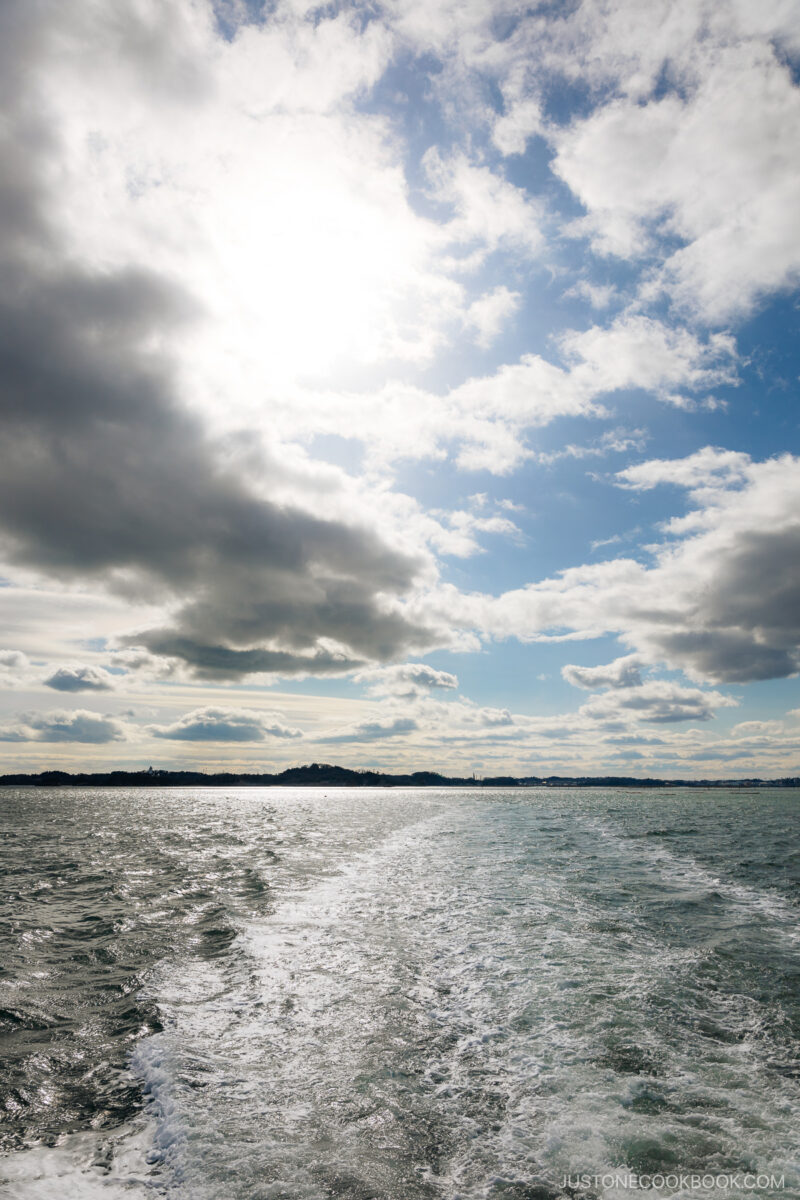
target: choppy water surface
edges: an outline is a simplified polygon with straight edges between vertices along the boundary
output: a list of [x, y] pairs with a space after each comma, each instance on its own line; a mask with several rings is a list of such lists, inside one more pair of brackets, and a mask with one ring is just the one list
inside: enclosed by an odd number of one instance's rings
[[[1, 1189], [13, 1198], [169, 1197], [173, 1200], [541, 1200], [566, 1194], [564, 1176], [607, 1172], [746, 1171], [786, 1176], [783, 1196], [797, 1196], [800, 1134], [800, 795], [790, 791], [442, 790], [7, 790], [0, 793], [6, 902], [0, 929], [0, 1004], [4, 1036]], [[600, 1183], [595, 1196], [623, 1194]]]

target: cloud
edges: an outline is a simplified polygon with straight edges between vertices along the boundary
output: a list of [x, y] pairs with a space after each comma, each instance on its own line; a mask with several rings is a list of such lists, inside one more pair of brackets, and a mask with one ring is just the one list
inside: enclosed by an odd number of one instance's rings
[[413, 717], [399, 716], [390, 717], [361, 722], [344, 728], [330, 734], [319, 736], [313, 740], [318, 742], [331, 743], [368, 742], [401, 736], [415, 731], [419, 728], [417, 722]]
[[607, 308], [619, 299], [618, 291], [614, 285], [596, 284], [584, 279], [579, 281], [564, 292], [564, 298], [573, 296], [584, 299], [589, 302], [592, 308], [600, 310]]
[[[716, 384], [736, 382], [736, 351], [731, 337], [720, 334], [704, 339], [685, 329], [671, 327], [653, 319], [629, 314], [620, 316], [607, 329], [596, 325], [585, 331], [564, 333], [557, 343], [565, 363], [564, 367], [537, 354], [523, 354], [517, 362], [503, 364], [488, 376], [473, 376], [441, 396], [411, 385], [387, 384], [376, 394], [319, 396], [314, 413], [320, 429], [335, 433], [345, 411], [355, 435], [368, 446], [374, 463], [388, 463], [402, 459], [441, 458], [451, 453], [457, 466], [467, 470], [485, 470], [504, 475], [533, 455], [525, 440], [528, 431], [544, 427], [561, 417], [608, 417], [604, 399], [622, 391], [647, 390], [666, 403], [688, 408], [698, 404], [697, 394]], [[614, 432], [607, 449], [614, 449]]]
[[455, 261], [463, 268], [471, 270], [481, 265], [489, 254], [504, 245], [524, 254], [534, 255], [542, 248], [543, 240], [541, 227], [542, 213], [540, 202], [487, 167], [474, 164], [462, 152], [444, 159], [437, 147], [431, 147], [423, 157], [423, 166], [430, 181], [432, 194], [438, 202], [452, 206], [456, 216], [446, 227], [447, 237], [464, 248], [465, 256]]
[[[382, 21], [363, 22], [353, 9], [320, 16], [283, 3], [263, 20], [244, 20], [230, 40], [218, 36], [212, 4], [174, 0], [169, 10], [192, 31], [168, 29], [154, 9], [122, 0], [113, 19], [94, 15], [88, 4], [69, 0], [49, 7], [39, 22], [57, 35], [43, 79], [27, 74], [50, 104], [56, 133], [64, 132], [69, 142], [61, 167], [59, 215], [84, 254], [107, 261], [151, 261], [142, 252], [157, 245], [165, 268], [201, 296], [214, 321], [191, 347], [212, 390], [224, 385], [224, 368], [236, 380], [230, 404], [263, 397], [263, 388], [291, 375], [302, 352], [305, 371], [326, 373], [342, 355], [361, 361], [426, 358], [460, 310], [461, 288], [439, 270], [440, 229], [410, 208], [393, 138], [383, 121], [358, 111], [357, 104], [390, 63], [393, 39]], [[171, 87], [151, 87], [154, 72], [173, 77]], [[268, 351], [253, 339], [257, 329], [269, 328]], [[93, 230], [90, 237], [79, 226], [81, 208]], [[187, 219], [184, 198], [192, 194], [192, 218]]]
[[70, 742], [100, 744], [126, 740], [127, 733], [123, 724], [109, 716], [86, 710], [53, 710], [48, 712], [33, 712], [21, 715], [16, 723], [0, 728], [0, 742], [35, 742], [58, 743]]
[[[131, 615], [108, 658], [145, 681], [352, 674], [375, 694], [415, 702], [349, 729], [366, 738], [417, 732], [442, 716], [430, 688], [454, 689], [455, 677], [417, 663], [374, 669], [447, 644], [473, 648], [492, 637], [576, 639], [614, 632], [633, 653], [618, 662], [666, 662], [702, 679], [735, 681], [790, 674], [798, 667], [797, 460], [770, 467], [724, 449], [626, 467], [614, 483], [636, 493], [668, 483], [688, 490], [691, 511], [669, 523], [651, 560], [587, 564], [493, 598], [437, 586], [436, 554], [470, 556], [494, 535], [522, 538], [508, 514], [434, 509], [394, 490], [388, 467], [404, 459], [451, 459], [459, 469], [506, 473], [522, 465], [642, 450], [645, 432], [618, 428], [542, 456], [531, 434], [563, 418], [606, 420], [610, 404], [642, 392], [687, 410], [709, 403], [708, 390], [736, 384], [739, 361], [733, 336], [707, 327], [750, 310], [762, 295], [791, 283], [800, 262], [789, 237], [798, 201], [794, 146], [798, 91], [784, 61], [799, 39], [784, 5], [694, 4], [578, 3], [562, 14], [505, 4], [388, 3], [366, 21], [356, 6], [321, 11], [282, 2], [261, 19], [230, 5], [231, 37], [221, 37], [207, 0], [101, 5], [72, 0], [35, 6], [12, 0], [5, 7], [0, 86], [8, 117], [0, 142], [0, 548], [16, 578], [123, 599]], [[580, 687], [609, 686], [581, 720], [704, 720], [717, 701], [651, 689], [629, 668], [570, 665], [565, 675]], [[625, 312], [526, 346], [536, 350], [487, 367], [481, 354], [528, 302], [515, 336], [544, 339], [536, 304], [579, 295], [598, 311], [633, 300]], [[528, 726], [509, 711], [449, 704], [448, 737], [558, 736], [564, 725]], [[280, 736], [244, 710], [198, 709], [155, 734], [193, 740], [229, 729], [224, 741]], [[406, 131], [372, 87], [408, 58], [425, 86]], [[49, 666], [45, 685], [60, 691], [107, 690], [114, 678], [99, 666]], [[333, 435], [364, 458], [361, 478], [314, 460], [313, 435]], [[618, 290], [596, 279], [566, 226], [600, 253], [625, 257]], [[521, 154], [532, 135], [551, 144], [553, 177], [537, 144], [535, 170], [497, 156]], [[0, 677], [27, 682], [30, 663], [10, 658]], [[418, 155], [435, 123], [439, 147]], [[564, 94], [584, 97], [562, 120]]]
[[33, 664], [25, 653], [18, 651], [0, 651], [0, 687], [10, 688], [23, 687], [30, 689], [45, 686], [57, 691], [73, 693], [83, 691], [112, 691], [118, 682], [113, 675], [102, 667], [76, 663], [57, 666], [53, 664]]
[[[747, 314], [762, 296], [791, 285], [798, 277], [800, 258], [793, 225], [800, 198], [793, 133], [797, 125], [800, 96], [792, 69], [800, 52], [796, 16], [791, 3], [742, 4], [737, 0], [693, 0], [678, 7], [663, 0], [644, 5], [632, 0], [603, 4], [586, 0], [557, 15], [545, 9], [508, 13], [508, 34], [497, 39], [497, 5], [471, 5], [468, 17], [441, 3], [430, 21], [421, 20], [416, 3], [396, 17], [398, 27], [420, 45], [432, 37], [445, 64], [438, 87], [450, 89], [450, 105], [469, 112], [472, 127], [488, 126], [503, 154], [522, 154], [532, 133], [547, 139], [556, 154], [551, 167], [584, 207], [586, 215], [572, 223], [573, 234], [588, 237], [596, 254], [621, 256], [639, 270], [642, 301], [648, 302], [664, 291], [679, 311], [704, 321], [721, 322]], [[589, 111], [571, 118], [563, 112], [564, 88], [579, 89]], [[500, 91], [504, 112], [488, 97]]]
[[635, 746], [633, 745], [648, 746], [663, 746], [669, 744], [664, 737], [648, 736], [640, 734], [609, 736], [603, 740], [610, 745]]
[[[278, 504], [232, 457], [221, 454], [204, 424], [186, 405], [183, 338], [193, 338], [205, 318], [189, 277], [114, 261], [112, 250], [92, 252], [69, 220], [70, 177], [60, 192], [46, 183], [57, 175], [53, 163], [69, 164], [70, 138], [86, 117], [72, 40], [61, 21], [85, 11], [78, 4], [51, 10], [52, 34], [68, 38], [57, 72], [69, 74], [62, 116], [51, 113], [41, 93], [49, 88], [49, 38], [26, 39], [17, 27], [19, 62], [10, 52], [12, 78], [27, 99], [13, 108], [3, 147], [6, 178], [13, 178], [18, 200], [6, 220], [0, 264], [4, 298], [0, 306], [0, 507], [6, 560], [65, 581], [105, 587], [136, 603], [163, 604], [165, 619], [130, 639], [158, 656], [181, 659], [200, 674], [232, 677], [249, 672], [334, 672], [429, 645], [432, 635], [403, 616], [402, 600], [430, 559], [391, 540], [365, 519], [328, 519], [296, 504]], [[165, 89], [175, 68], [176, 106], [197, 101], [199, 84], [186, 62], [209, 33], [184, 5], [177, 10], [192, 28], [181, 48], [161, 43], [156, 17], [124, 5], [114, 18], [100, 18], [84, 32], [104, 47], [110, 38], [120, 58], [114, 69], [147, 107], [142, 74], [154, 66]], [[146, 37], [126, 42], [122, 30], [153, 18]], [[123, 120], [113, 88], [101, 120]], [[128, 246], [122, 221], [118, 245]]]
[[515, 724], [514, 719], [508, 709], [504, 708], [481, 707], [473, 714], [468, 711], [461, 715], [467, 725], [476, 724], [484, 728], [508, 727]]
[[[134, 640], [157, 654], [181, 657], [192, 665], [217, 671], [270, 670], [269, 663], [250, 668], [247, 651], [260, 651], [287, 673], [306, 669], [315, 650], [323, 667], [331, 663], [319, 640], [332, 637], [349, 648], [349, 662], [386, 655], [426, 638], [378, 595], [407, 591], [422, 563], [384, 543], [376, 532], [276, 505], [250, 489], [245, 480], [217, 462], [198, 425], [175, 404], [166, 368], [120, 342], [117, 329], [123, 318], [106, 319], [104, 296], [113, 285], [125, 293], [126, 327], [165, 319], [153, 297], [161, 293], [142, 280], [80, 277], [68, 307], [46, 281], [36, 290], [30, 278], [22, 312], [8, 312], [0, 333], [0, 359], [4, 360], [4, 444], [0, 488], [9, 559], [72, 579], [94, 579], [135, 599], [156, 596], [172, 603], [188, 597], [167, 629], [145, 631]], [[38, 353], [37, 342], [46, 335], [50, 349], [46, 361]], [[95, 312], [81, 311], [80, 293]]]
[[[731, 728], [730, 737], [736, 739], [740, 738], [769, 737], [779, 734], [783, 731], [783, 722], [775, 720], [767, 721], [751, 720], [738, 723]], [[791, 716], [791, 712], [786, 715]]]
[[631, 717], [648, 724], [672, 724], [685, 721], [707, 721], [715, 717], [717, 708], [736, 706], [737, 701], [719, 692], [688, 688], [670, 681], [651, 680], [642, 685], [621, 688], [617, 686], [590, 701], [580, 709], [582, 714], [594, 721], [613, 722], [621, 717]]
[[646, 491], [663, 484], [670, 484], [688, 489], [702, 499], [705, 489], [733, 486], [746, 483], [751, 460], [747, 453], [726, 450], [708, 446], [682, 459], [672, 460], [655, 459], [631, 466], [616, 473], [615, 477], [619, 486], [636, 491]]
[[603, 457], [612, 453], [624, 453], [633, 449], [642, 451], [648, 439], [646, 431], [642, 429], [615, 428], [607, 431], [589, 444], [579, 445], [568, 443], [563, 449], [537, 453], [537, 460], [544, 464], [549, 464], [565, 458], [582, 459], [592, 457]]
[[477, 344], [486, 349], [495, 341], [511, 315], [518, 310], [522, 298], [519, 292], [511, 291], [504, 286], [499, 286], [471, 303], [466, 315], [466, 323], [475, 330]]
[[372, 668], [360, 671], [353, 676], [354, 682], [366, 684], [369, 695], [390, 695], [400, 697], [408, 697], [427, 694], [432, 689], [456, 689], [459, 681], [454, 674], [434, 668], [424, 663], [406, 663], [406, 664]]
[[[587, 234], [598, 252], [637, 260], [660, 246], [663, 260], [653, 273], [644, 295], [665, 291], [679, 308], [711, 322], [722, 322], [749, 312], [763, 295], [791, 285], [800, 273], [800, 254], [793, 233], [793, 215], [800, 206], [800, 181], [791, 131], [800, 119], [800, 94], [781, 55], [766, 39], [735, 39], [742, 6], [720, 4], [734, 28], [693, 44], [686, 55], [667, 60], [674, 88], [663, 95], [618, 97], [598, 106], [590, 116], [551, 134], [557, 149], [554, 169], [589, 210], [575, 229]], [[678, 248], [668, 248], [670, 238], [679, 240]]]
[[729, 334], [714, 334], [704, 340], [687, 328], [673, 327], [659, 320], [635, 314], [622, 314], [607, 328], [594, 326], [583, 332], [571, 332], [561, 335], [559, 342], [562, 351], [571, 363], [576, 382], [585, 391], [600, 395], [627, 389], [641, 389], [653, 392], [658, 398], [681, 407], [690, 407], [693, 402], [684, 392], [696, 393], [721, 383], [732, 384], [736, 382], [735, 361], [735, 344]]
[[29, 681], [35, 673], [27, 656], [23, 652], [12, 650], [0, 650], [0, 688], [13, 688], [24, 684]]
[[262, 742], [269, 738], [292, 739], [302, 736], [302, 730], [285, 725], [279, 713], [257, 710], [220, 707], [208, 707], [191, 710], [170, 725], [149, 725], [148, 732], [154, 737], [171, 740], [199, 742], [203, 741], [226, 742]]
[[[387, 460], [442, 455], [453, 446], [456, 464], [466, 470], [488, 470], [501, 475], [517, 467], [532, 453], [526, 444], [526, 432], [549, 425], [559, 417], [608, 417], [605, 399], [623, 391], [648, 391], [664, 402], [687, 409], [699, 404], [698, 395], [714, 385], [736, 383], [736, 349], [732, 338], [722, 333], [703, 338], [683, 327], [674, 327], [652, 318], [623, 313], [609, 327], [593, 326], [582, 332], [570, 331], [561, 335], [557, 344], [566, 365], [561, 366], [539, 355], [525, 354], [515, 363], [502, 364], [492, 375], [472, 377], [440, 397], [415, 388], [387, 386], [378, 398], [377, 406], [358, 420], [359, 436], [380, 449]], [[397, 429], [400, 411], [403, 428]]]
[[503, 155], [524, 154], [529, 137], [544, 131], [545, 126], [539, 101], [533, 97], [507, 102], [505, 112], [495, 121], [492, 133], [492, 140]]
[[46, 686], [55, 690], [67, 692], [92, 691], [108, 691], [114, 689], [114, 677], [102, 668], [86, 665], [73, 665], [59, 667], [48, 677], [43, 681]]
[[[560, 575], [499, 596], [460, 596], [447, 587], [440, 590], [440, 600], [453, 620], [494, 636], [551, 640], [581, 638], [616, 632], [643, 661], [682, 669], [698, 680], [735, 683], [794, 675], [800, 663], [800, 459], [787, 455], [762, 462], [737, 463], [734, 474], [716, 471], [720, 459], [705, 452], [688, 463], [679, 459], [672, 473], [660, 461], [651, 469], [644, 463], [633, 480], [682, 479], [691, 486], [710, 475], [722, 483], [692, 491], [696, 508], [665, 526], [666, 539], [653, 550], [653, 566], [625, 558], [567, 569]], [[623, 473], [623, 482], [631, 482], [631, 473]], [[704, 461], [705, 477], [698, 469]]]
[[[671, 681], [651, 679], [643, 682], [641, 673], [642, 661], [635, 655], [627, 655], [602, 666], [588, 668], [570, 664], [562, 667], [562, 677], [572, 685], [587, 690], [605, 689], [602, 695], [594, 697], [581, 707], [579, 716], [590, 721], [605, 724], [632, 719], [650, 724], [672, 724], [690, 720], [707, 721], [715, 717], [717, 708], [735, 706], [737, 701], [719, 692], [689, 688]], [[617, 744], [631, 744], [645, 739], [628, 737], [607, 739]]]
[[[457, 686], [455, 676], [419, 664], [407, 664], [411, 669], [405, 677], [405, 667], [398, 668], [393, 676], [393, 668], [382, 668], [368, 675], [376, 676], [367, 693], [378, 697], [367, 717], [356, 723], [321, 734], [313, 740], [326, 743], [367, 742], [409, 734], [409, 743], [419, 755], [446, 745], [465, 745], [490, 744], [524, 739], [529, 731], [526, 718], [515, 717], [508, 709], [480, 705], [467, 698], [453, 695]], [[450, 695], [440, 698], [433, 695], [433, 691], [444, 688]], [[369, 682], [365, 672], [362, 682]]]
[[[472, 73], [489, 68], [489, 48], [516, 130], [530, 126], [540, 95], [527, 95], [529, 58], [550, 72], [568, 68], [553, 29], [576, 23], [518, 19], [511, 37], [498, 43], [490, 31], [497, 9], [476, 10], [466, 22], [443, 8], [432, 23], [392, 6], [366, 25], [346, 9], [318, 20], [286, 6], [275, 20], [244, 23], [229, 42], [218, 38], [209, 7], [176, 1], [168, 16], [126, 2], [102, 18], [72, 0], [47, 10], [48, 37], [20, 39], [13, 76], [28, 99], [13, 125], [8, 174], [24, 192], [16, 207], [52, 246], [54, 262], [73, 263], [46, 303], [41, 286], [30, 288], [33, 304], [24, 319], [39, 337], [48, 336], [46, 311], [74, 296], [83, 316], [74, 319], [109, 375], [111, 325], [132, 383], [116, 410], [132, 406], [142, 385], [169, 395], [172, 413], [185, 402], [217, 431], [245, 422], [285, 437], [331, 432], [361, 438], [379, 461], [452, 453], [463, 469], [511, 470], [529, 455], [524, 433], [563, 415], [604, 415], [598, 396], [641, 387], [677, 403], [732, 374], [731, 346], [637, 317], [563, 338], [569, 370], [534, 354], [437, 395], [395, 380], [357, 393], [318, 390], [337, 363], [422, 362], [465, 328], [487, 346], [519, 303], [522, 291], [470, 277], [495, 254], [538, 259], [544, 247], [544, 205], [481, 159], [478, 150], [429, 151], [422, 164], [437, 219], [412, 208], [402, 167], [406, 149], [381, 120], [354, 105], [381, 76], [405, 38], [432, 37], [447, 63], [467, 30], [478, 39], [464, 63]], [[78, 350], [67, 330], [53, 341], [77, 364]], [[49, 140], [28, 142], [31, 111], [38, 116]], [[134, 429], [124, 429], [132, 460], [142, 455]], [[533, 36], [543, 52], [532, 56], [520, 47]], [[46, 188], [45, 158], [60, 187]], [[492, 114], [496, 138], [512, 135]], [[137, 266], [159, 259], [160, 274]], [[216, 458], [207, 441], [200, 456]]]
[[606, 665], [590, 668], [569, 664], [562, 667], [561, 672], [564, 679], [574, 686], [588, 690], [594, 690], [604, 688], [625, 688], [638, 687], [641, 683], [640, 660], [634, 655], [621, 657]]
[[181, 665], [177, 660], [153, 655], [144, 647], [134, 646], [113, 649], [110, 661], [111, 665], [123, 669], [126, 674], [138, 681], [150, 681], [180, 678], [186, 673], [181, 670]]
[[479, 516], [464, 510], [445, 511], [435, 510], [433, 514], [440, 522], [439, 527], [431, 530], [429, 536], [430, 543], [443, 554], [465, 557], [482, 551], [482, 547], [475, 535], [481, 533], [504, 536], [518, 543], [524, 542], [524, 537], [520, 529], [509, 517], [500, 515], [488, 516]]
[[11, 672], [20, 672], [26, 670], [29, 665], [29, 661], [26, 655], [20, 651], [8, 650], [0, 650], [0, 670]]

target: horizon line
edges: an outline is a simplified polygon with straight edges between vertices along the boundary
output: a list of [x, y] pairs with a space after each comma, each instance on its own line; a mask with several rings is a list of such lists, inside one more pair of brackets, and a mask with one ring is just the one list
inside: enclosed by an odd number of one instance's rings
[[425, 769], [400, 773], [393, 773], [371, 768], [353, 768], [317, 762], [286, 768], [279, 772], [221, 771], [210, 772], [192, 769], [145, 768], [73, 773], [57, 769], [34, 772], [14, 772], [0, 776], [0, 786], [119, 786], [134, 781], [151, 786], [236, 786], [319, 786], [362, 786], [545, 787], [550, 786], [731, 787], [762, 786], [800, 787], [800, 776], [762, 777], [739, 777], [735, 779], [642, 777], [626, 775], [495, 775], [447, 776], [439, 772]]

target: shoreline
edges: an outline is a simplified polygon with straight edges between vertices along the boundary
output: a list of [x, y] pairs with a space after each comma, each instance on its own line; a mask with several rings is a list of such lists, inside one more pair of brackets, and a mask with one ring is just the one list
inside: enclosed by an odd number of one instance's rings
[[64, 771], [47, 771], [36, 773], [12, 773], [0, 776], [0, 787], [187, 787], [381, 787], [390, 788], [429, 787], [476, 788], [582, 788], [586, 787], [673, 788], [800, 788], [800, 777], [689, 780], [611, 776], [533, 776], [447, 777], [436, 772], [424, 771], [396, 775], [372, 770], [356, 770], [335, 765], [314, 763], [309, 765], [289, 768], [279, 773], [215, 772], [154, 770], [96, 772], [71, 774]]

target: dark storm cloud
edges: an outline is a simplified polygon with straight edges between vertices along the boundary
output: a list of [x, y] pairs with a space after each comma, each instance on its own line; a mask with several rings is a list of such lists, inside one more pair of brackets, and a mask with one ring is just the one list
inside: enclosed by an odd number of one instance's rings
[[[94, 272], [68, 262], [49, 226], [44, 167], [53, 148], [44, 118], [12, 97], [9, 122], [0, 145], [0, 177], [7, 182], [0, 198], [0, 284], [0, 529], [8, 559], [66, 581], [98, 581], [137, 600], [170, 602], [175, 613], [166, 629], [152, 629], [130, 640], [156, 653], [182, 658], [201, 674], [233, 677], [255, 671], [330, 673], [403, 653], [429, 643], [427, 632], [388, 610], [382, 595], [400, 596], [409, 588], [421, 563], [388, 546], [376, 532], [264, 500], [231, 465], [222, 466], [199, 421], [182, 409], [175, 395], [170, 362], [156, 347], [182, 322], [202, 319], [189, 296], [148, 269]], [[15, 45], [11, 71], [22, 85], [26, 58], [36, 53], [36, 35], [19, 4], [5, 6], [2, 27]], [[163, 52], [141, 38], [134, 45], [137, 56]], [[344, 648], [342, 654], [331, 651], [326, 640]], [[117, 25], [108, 17], [113, 42]]]

